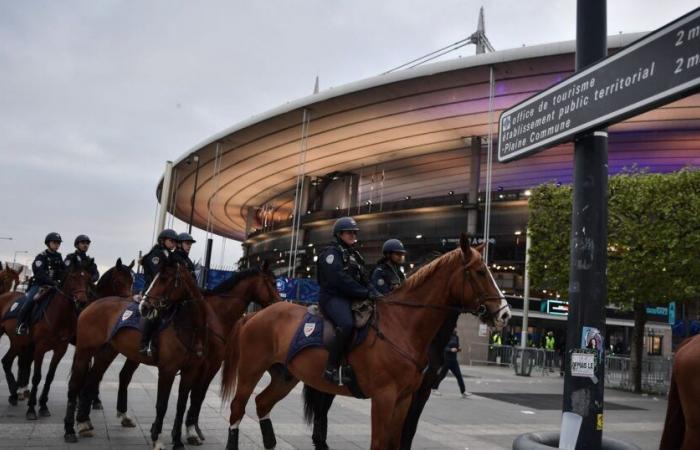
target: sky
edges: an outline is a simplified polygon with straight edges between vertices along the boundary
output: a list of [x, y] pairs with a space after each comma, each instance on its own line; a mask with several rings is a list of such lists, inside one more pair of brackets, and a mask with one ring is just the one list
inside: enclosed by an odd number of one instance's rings
[[[118, 256], [127, 262], [152, 246], [156, 206], [155, 188], [167, 160], [174, 160], [197, 143], [242, 120], [311, 93], [318, 74], [321, 90], [370, 77], [467, 36], [475, 30], [479, 6], [485, 6], [486, 34], [496, 50], [575, 39], [575, 0], [484, 1], [422, 0], [189, 1], [167, 0], [138, 1], [96, 0], [72, 1], [0, 0], [0, 239], [0, 260], [28, 263], [43, 249], [43, 237], [51, 230], [63, 234], [63, 254], [69, 253], [76, 234], [88, 234], [93, 241], [90, 252], [102, 270], [113, 265]], [[614, 0], [608, 2], [608, 33], [650, 31], [697, 7], [697, 1]], [[240, 243], [216, 237], [211, 263], [232, 266], [241, 254]], [[192, 258], [202, 258], [204, 233], [196, 229]], [[474, 48], [468, 45], [447, 58], [473, 55]], [[177, 231], [186, 231], [185, 223], [170, 219]]]

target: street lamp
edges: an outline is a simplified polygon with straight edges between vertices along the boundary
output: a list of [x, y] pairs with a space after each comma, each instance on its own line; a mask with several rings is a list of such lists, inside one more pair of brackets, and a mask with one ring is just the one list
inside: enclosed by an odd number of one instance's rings
[[0, 237], [0, 240], [13, 240], [13, 238], [11, 237]]
[[16, 251], [14, 252], [13, 261], [13, 267], [16, 262], [16, 256], [19, 254], [25, 254], [29, 253], [29, 252], [25, 250], [23, 251]]

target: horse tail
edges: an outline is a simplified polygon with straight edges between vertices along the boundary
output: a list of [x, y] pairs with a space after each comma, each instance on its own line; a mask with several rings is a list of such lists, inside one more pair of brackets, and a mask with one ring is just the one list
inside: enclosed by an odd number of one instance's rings
[[308, 425], [314, 424], [319, 419], [324, 419], [324, 422], [327, 421], [327, 415], [335, 395], [326, 393], [318, 390], [306, 384], [303, 386], [304, 411], [304, 419]]
[[228, 400], [233, 392], [237, 383], [237, 376], [240, 353], [240, 334], [242, 326], [250, 316], [244, 316], [236, 322], [231, 332], [226, 346], [222, 369], [221, 396], [223, 401]]

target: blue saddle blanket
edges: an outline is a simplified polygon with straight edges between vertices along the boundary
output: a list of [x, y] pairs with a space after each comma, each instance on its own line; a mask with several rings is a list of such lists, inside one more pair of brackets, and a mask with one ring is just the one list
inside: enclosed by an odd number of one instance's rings
[[[324, 339], [324, 318], [318, 315], [314, 315], [307, 312], [300, 324], [291, 342], [288, 352], [285, 364], [286, 365], [300, 352], [305, 349], [311, 347], [321, 347], [325, 346]], [[364, 326], [363, 328], [355, 330], [350, 349], [354, 348], [362, 343], [368, 335], [369, 326]]]
[[[42, 298], [35, 302], [34, 308], [29, 323], [34, 324], [43, 318], [50, 302], [52, 301], [56, 291], [52, 290]], [[15, 300], [6, 313], [2, 320], [17, 319], [19, 312], [24, 306], [28, 300], [26, 296], [22, 296]]]
[[[109, 338], [110, 340], [115, 336], [117, 332], [124, 328], [131, 328], [142, 332], [143, 326], [141, 319], [142, 317], [139, 310], [139, 303], [134, 302], [130, 302], [124, 309], [121, 314], [119, 319], [113, 328]], [[160, 325], [158, 331], [159, 332], [168, 327], [173, 320], [178, 308], [175, 305], [166, 310], [165, 314], [161, 315]]]

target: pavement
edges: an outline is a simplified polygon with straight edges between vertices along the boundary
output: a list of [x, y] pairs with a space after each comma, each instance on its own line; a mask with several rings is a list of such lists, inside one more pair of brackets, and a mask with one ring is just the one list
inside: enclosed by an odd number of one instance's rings
[[[413, 449], [510, 449], [516, 436], [525, 432], [558, 430], [561, 416], [561, 397], [563, 382], [558, 373], [547, 376], [517, 377], [507, 368], [462, 366], [467, 389], [474, 395], [462, 400], [455, 379], [450, 376], [441, 385], [441, 396], [432, 396], [422, 416]], [[52, 387], [48, 406], [53, 416], [31, 422], [25, 420], [26, 405], [10, 406], [3, 391], [7, 386], [1, 375], [0, 386], [0, 448], [27, 449], [118, 449], [131, 450], [151, 448], [148, 435], [155, 413], [157, 371], [154, 367], [141, 366], [133, 377], [129, 392], [129, 414], [137, 423], [137, 428], [122, 428], [115, 415], [118, 374], [124, 359], [118, 358], [107, 373], [101, 387], [101, 396], [105, 409], [93, 412], [91, 417], [96, 437], [82, 439], [76, 444], [65, 444], [63, 440], [63, 419], [66, 403], [66, 387], [72, 356], [72, 348], [62, 360]], [[606, 390], [605, 435], [633, 443], [643, 449], [658, 449], [665, 415], [666, 398]], [[370, 441], [370, 401], [337, 397], [329, 415], [329, 445], [334, 449], [368, 449]], [[271, 415], [278, 442], [277, 449], [311, 449], [311, 431], [302, 421], [301, 384], [288, 397], [277, 405]], [[210, 449], [224, 449], [226, 440], [229, 408], [220, 402], [218, 375], [211, 387], [200, 417], [200, 425], [206, 437], [205, 445], [189, 448]], [[263, 448], [252, 397], [241, 427], [241, 449]], [[170, 435], [177, 391], [174, 387], [164, 425], [164, 442], [170, 447]], [[0, 353], [5, 354], [8, 343], [4, 338], [0, 344]], [[268, 381], [264, 378], [255, 393], [259, 393]]]

